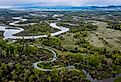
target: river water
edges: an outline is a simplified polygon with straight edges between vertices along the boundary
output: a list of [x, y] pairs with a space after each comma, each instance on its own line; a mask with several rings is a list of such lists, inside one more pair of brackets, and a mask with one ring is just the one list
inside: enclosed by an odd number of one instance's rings
[[[14, 27], [4, 26], [0, 26], [0, 31], [4, 31], [4, 39], [24, 39], [22, 38], [27, 39], [33, 39], [40, 38], [49, 37], [47, 35], [43, 35], [33, 36], [13, 36], [14, 34], [19, 33], [25, 30], [21, 28], [19, 28], [19, 26], [25, 26], [30, 25], [32, 25], [36, 23], [26, 24], [15, 24], [20, 22], [23, 21], [23, 22], [27, 20], [28, 19], [23, 19], [19, 17], [13, 17], [13, 19], [17, 19], [17, 21], [10, 23], [9, 24], [9, 25], [14, 26], [18, 26], [18, 27], [13, 28]], [[56, 25], [56, 23], [50, 23], [50, 25], [52, 28], [56, 28], [60, 30], [60, 31], [53, 33], [51, 33], [51, 36], [56, 36], [66, 32], [69, 31], [69, 28], [61, 27]]]

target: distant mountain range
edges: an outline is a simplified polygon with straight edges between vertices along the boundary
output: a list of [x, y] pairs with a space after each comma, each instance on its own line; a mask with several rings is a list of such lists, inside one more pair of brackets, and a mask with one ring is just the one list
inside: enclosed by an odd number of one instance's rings
[[121, 6], [110, 5], [108, 6], [80, 6], [82, 7], [74, 6], [56, 6], [48, 7], [36, 6], [26, 5], [28, 6], [23, 5], [25, 6], [14, 7], [12, 8], [19, 9], [54, 9], [67, 10], [98, 10], [96, 9], [100, 10], [98, 9], [105, 10], [121, 10]]

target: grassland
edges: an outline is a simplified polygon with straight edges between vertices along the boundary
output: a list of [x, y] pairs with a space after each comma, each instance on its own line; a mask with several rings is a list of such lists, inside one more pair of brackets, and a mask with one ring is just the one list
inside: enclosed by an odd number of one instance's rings
[[76, 48], [79, 48], [79, 46], [80, 45], [76, 44], [79, 40], [79, 38], [74, 38], [74, 34], [72, 33], [67, 33], [61, 36], [63, 39], [63, 40], [61, 44], [64, 49], [67, 49], [71, 50], [72, 48], [72, 50]]
[[105, 47], [111, 49], [120, 49], [121, 51], [121, 41], [120, 43], [121, 37], [121, 32], [120, 31], [108, 28], [105, 28], [109, 25], [107, 23], [101, 22], [96, 22], [93, 24], [98, 25], [98, 29], [95, 31], [93, 31], [89, 32], [89, 36], [88, 39], [91, 45], [98, 47]]

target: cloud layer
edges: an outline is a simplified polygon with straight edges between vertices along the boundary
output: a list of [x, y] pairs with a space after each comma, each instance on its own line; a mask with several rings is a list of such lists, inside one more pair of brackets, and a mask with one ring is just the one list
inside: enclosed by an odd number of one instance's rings
[[10, 6], [23, 5], [27, 4], [26, 5], [28, 4], [31, 5], [32, 4], [33, 5], [48, 6], [81, 6], [96, 5], [121, 5], [121, 0], [0, 0], [0, 6]]

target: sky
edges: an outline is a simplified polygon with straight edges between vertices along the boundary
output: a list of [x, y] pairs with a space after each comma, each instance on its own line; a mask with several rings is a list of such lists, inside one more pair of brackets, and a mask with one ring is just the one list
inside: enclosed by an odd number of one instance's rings
[[29, 5], [36, 6], [99, 6], [114, 5], [121, 5], [121, 0], [0, 0], [0, 7], [4, 7], [17, 6], [25, 6]]

